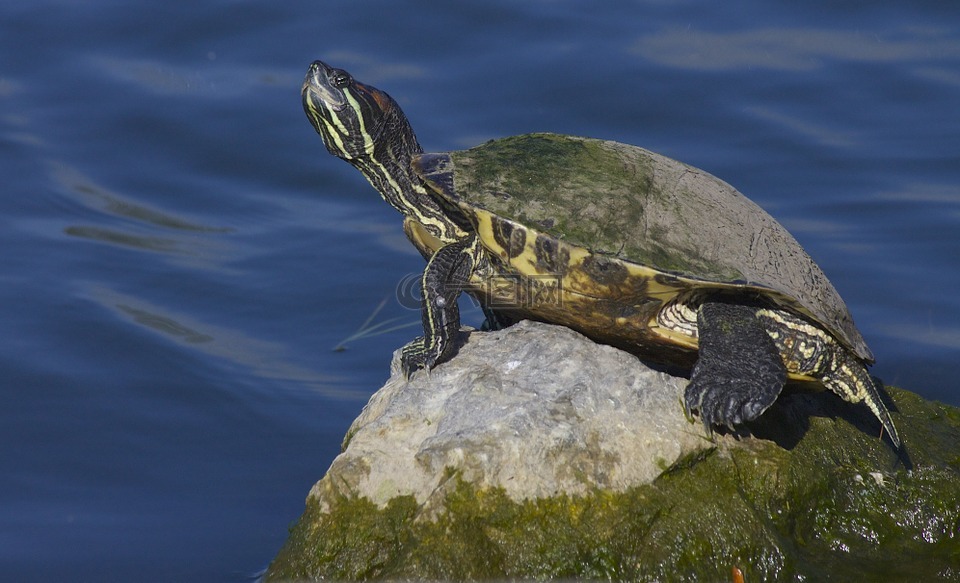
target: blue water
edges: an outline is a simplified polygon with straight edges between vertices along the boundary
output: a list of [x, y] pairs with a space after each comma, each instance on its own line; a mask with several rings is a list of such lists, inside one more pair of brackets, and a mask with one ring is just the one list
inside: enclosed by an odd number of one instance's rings
[[[400, 219], [349, 166], [328, 156], [301, 111], [298, 88], [309, 62], [320, 57], [389, 92], [404, 106], [426, 149], [468, 147], [489, 138], [531, 131], [552, 131], [613, 139], [644, 146], [716, 173], [766, 208], [792, 231], [839, 288], [878, 359], [873, 373], [925, 396], [960, 405], [953, 372], [960, 346], [960, 11], [947, 2], [875, 2], [863, 8], [829, 2], [491, 2], [66, 2], [13, 0], [0, 6], [0, 323], [0, 574], [12, 581], [244, 581], [266, 567], [303, 507], [304, 496], [334, 458], [347, 425], [387, 375], [391, 351], [415, 334], [418, 315], [397, 304], [393, 289], [423, 262], [401, 236]], [[414, 325], [348, 342], [346, 351], [333, 351], [386, 300], [372, 324]]]

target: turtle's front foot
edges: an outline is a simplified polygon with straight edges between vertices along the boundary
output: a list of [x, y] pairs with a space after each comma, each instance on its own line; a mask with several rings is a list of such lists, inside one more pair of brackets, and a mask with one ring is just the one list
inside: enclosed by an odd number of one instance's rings
[[439, 363], [449, 358], [452, 354], [453, 343], [447, 339], [442, 340], [435, 338], [430, 343], [425, 336], [420, 336], [407, 344], [401, 349], [400, 360], [400, 367], [405, 379], [410, 379], [416, 371], [422, 369], [431, 370]]
[[427, 348], [425, 337], [421, 336], [408, 343], [401, 349], [400, 362], [401, 372], [408, 381], [417, 370], [424, 368], [429, 370], [434, 366], [439, 356]]
[[436, 251], [428, 262], [421, 280], [422, 297], [421, 306], [424, 334], [403, 347], [401, 353], [401, 370], [408, 380], [419, 368], [432, 369], [436, 363], [452, 355], [454, 341], [461, 326], [457, 300], [472, 271], [478, 243], [474, 236], [464, 240], [448, 244]]

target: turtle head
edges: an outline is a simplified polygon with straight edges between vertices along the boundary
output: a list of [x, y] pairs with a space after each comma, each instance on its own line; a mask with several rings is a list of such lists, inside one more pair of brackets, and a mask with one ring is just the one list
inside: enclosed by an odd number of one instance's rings
[[309, 120], [321, 137], [329, 153], [350, 162], [380, 158], [386, 151], [401, 149], [409, 150], [408, 158], [420, 150], [408, 121], [397, 103], [385, 92], [357, 81], [345, 70], [332, 67], [318, 60], [311, 64], [302, 87], [302, 97], [304, 109]]
[[356, 167], [392, 206], [407, 215], [420, 215], [422, 208], [418, 199], [427, 193], [411, 166], [411, 160], [422, 151], [409, 122], [397, 103], [386, 93], [374, 87], [358, 82], [346, 71], [332, 67], [318, 60], [311, 64], [302, 87], [302, 101], [308, 119], [322, 138], [328, 151]]

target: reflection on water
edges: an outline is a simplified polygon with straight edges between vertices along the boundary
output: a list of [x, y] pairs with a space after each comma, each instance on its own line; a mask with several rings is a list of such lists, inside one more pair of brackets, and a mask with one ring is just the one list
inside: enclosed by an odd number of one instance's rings
[[176, 240], [140, 235], [136, 235], [94, 226], [72, 226], [64, 229], [64, 233], [71, 236], [124, 246], [128, 246], [156, 252], [183, 252], [181, 245]]
[[418, 80], [427, 76], [424, 67], [410, 63], [395, 62], [391, 56], [375, 55], [360, 52], [341, 50], [334, 50], [321, 56], [342, 68], [351, 70], [359, 78], [368, 79], [370, 83], [382, 83], [397, 80]]
[[955, 60], [960, 57], [960, 45], [954, 28], [941, 26], [920, 28], [895, 26], [879, 33], [863, 30], [838, 30], [807, 28], [769, 28], [765, 27], [727, 32], [715, 32], [690, 28], [669, 28], [643, 37], [634, 44], [633, 50], [645, 59], [667, 66], [707, 71], [760, 68], [778, 71], [806, 71], [840, 61], [868, 63], [901, 63], [910, 61]]
[[935, 216], [942, 216], [946, 213], [955, 217], [960, 216], [960, 186], [956, 185], [918, 183], [896, 191], [890, 191], [880, 192], [875, 195], [878, 200], [896, 202], [904, 202], [910, 204], [936, 205], [936, 210], [931, 214]]
[[127, 83], [132, 83], [151, 94], [196, 97], [208, 99], [233, 99], [239, 94], [251, 92], [262, 86], [277, 86], [288, 87], [300, 81], [290, 71], [250, 67], [234, 64], [227, 66], [213, 64], [217, 59], [216, 52], [208, 52], [203, 59], [209, 66], [176, 66], [162, 60], [138, 59], [99, 55], [91, 59], [93, 66], [112, 78]]
[[206, 226], [194, 223], [178, 218], [169, 213], [149, 208], [142, 203], [130, 200], [97, 184], [78, 170], [62, 164], [51, 164], [51, 174], [53, 180], [64, 191], [75, 195], [90, 208], [120, 217], [132, 219], [136, 221], [170, 229], [188, 231], [222, 233], [229, 232], [230, 228]]
[[159, 334], [167, 339], [188, 344], [193, 349], [247, 368], [251, 374], [264, 379], [289, 381], [329, 398], [357, 398], [357, 392], [346, 387], [353, 384], [333, 374], [322, 374], [317, 369], [304, 366], [291, 360], [285, 353], [287, 349], [283, 344], [261, 340], [248, 335], [242, 330], [205, 323], [186, 314], [102, 287], [90, 287], [87, 291], [88, 297], [105, 307], [127, 318], [134, 323]]
[[771, 107], [753, 106], [744, 107], [744, 112], [757, 119], [772, 123], [795, 135], [802, 136], [806, 139], [822, 147], [839, 148], [855, 148], [860, 144], [861, 138], [856, 137], [849, 131], [845, 131], [812, 122], [778, 111]]
[[170, 317], [157, 314], [144, 309], [118, 303], [115, 307], [130, 316], [137, 323], [148, 327], [162, 333], [191, 344], [213, 341], [214, 337], [197, 331], [183, 325]]
[[167, 211], [162, 211], [103, 187], [78, 170], [63, 164], [50, 164], [50, 175], [57, 189], [95, 214], [78, 213], [98, 224], [73, 224], [63, 227], [63, 233], [69, 236], [117, 246], [170, 255], [201, 268], [211, 268], [215, 265], [222, 265], [236, 250], [221, 235], [232, 232], [233, 228], [204, 225], [178, 217]]
[[929, 313], [928, 318], [921, 322], [909, 321], [901, 315], [892, 315], [889, 323], [882, 323], [877, 326], [879, 332], [894, 340], [934, 347], [950, 351], [960, 351], [960, 326], [954, 328], [945, 322], [941, 315]]

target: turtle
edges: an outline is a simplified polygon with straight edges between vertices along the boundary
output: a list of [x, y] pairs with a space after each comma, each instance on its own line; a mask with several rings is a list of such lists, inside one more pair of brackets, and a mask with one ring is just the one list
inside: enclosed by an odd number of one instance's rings
[[682, 398], [688, 416], [698, 416], [708, 429], [732, 429], [758, 418], [776, 401], [788, 380], [817, 382], [850, 403], [865, 403], [896, 448], [902, 444], [878, 386], [866, 369], [875, 359], [833, 284], [789, 232], [761, 208], [730, 185], [704, 171], [640, 147], [600, 139], [541, 133], [500, 138], [463, 151], [425, 153], [400, 105], [384, 91], [355, 79], [349, 72], [317, 60], [310, 65], [301, 92], [305, 114], [331, 154], [355, 166], [389, 204], [404, 215], [404, 232], [427, 261], [420, 278], [423, 334], [401, 348], [400, 366], [407, 379], [420, 369], [429, 370], [453, 356], [460, 325], [458, 298], [464, 291], [478, 300], [486, 317], [483, 329], [498, 329], [524, 318], [567, 326], [596, 341], [628, 350], [643, 359], [686, 369], [691, 377]]

